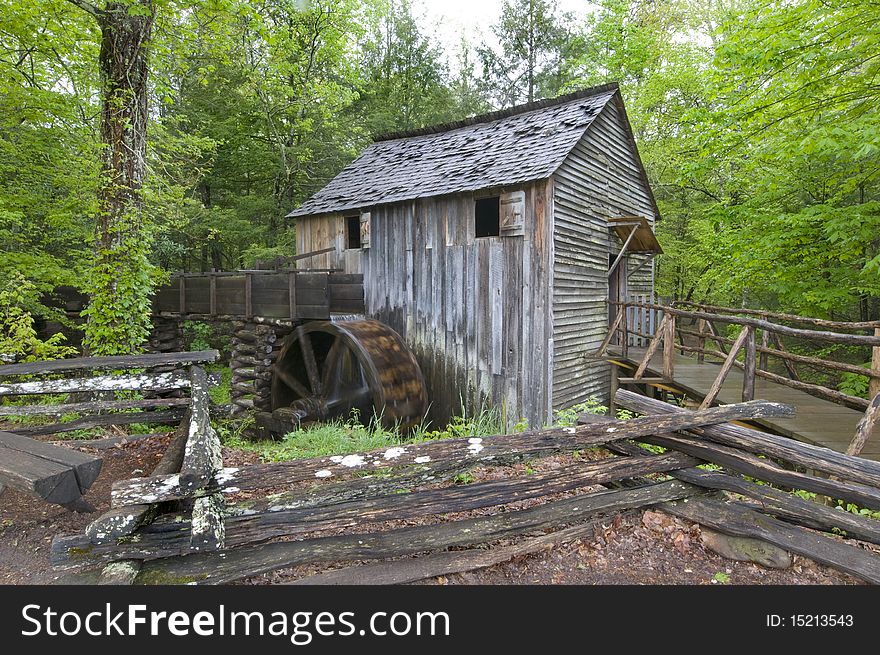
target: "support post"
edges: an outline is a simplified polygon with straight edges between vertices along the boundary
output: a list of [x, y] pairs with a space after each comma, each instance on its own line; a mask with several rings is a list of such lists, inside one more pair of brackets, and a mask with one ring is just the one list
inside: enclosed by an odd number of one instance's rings
[[296, 317], [296, 275], [292, 272], [288, 272], [288, 281], [289, 303], [289, 318], [293, 321]]
[[754, 399], [756, 362], [756, 338], [754, 326], [745, 326], [744, 329], [748, 330], [745, 341], [744, 370], [742, 397], [743, 403]]
[[[769, 347], [770, 343], [770, 333], [765, 327], [762, 331], [761, 345], [764, 350], [762, 350], [758, 366], [759, 370], [766, 371], [768, 367], [768, 355], [766, 351]], [[762, 319], [767, 320], [766, 315]]]
[[217, 281], [216, 279], [216, 275], [210, 274], [209, 277], [209, 292], [210, 314], [214, 317], [216, 314], [216, 285]]
[[245, 316], [248, 320], [253, 316], [252, 307], [252, 275], [246, 272], [244, 281], [245, 285]]
[[[872, 360], [869, 387], [869, 397], [874, 397], [880, 394], [880, 346], [874, 346], [872, 350]], [[874, 329], [874, 336], [880, 338], [880, 327]]]
[[185, 316], [186, 312], [186, 279], [184, 275], [182, 275], [178, 278], [179, 280], [179, 312], [181, 317]]
[[616, 409], [615, 398], [619, 385], [619, 369], [617, 365], [611, 362], [610, 398], [609, 403], [608, 415], [613, 418], [616, 416]]
[[706, 330], [706, 323], [705, 319], [698, 319], [698, 332], [700, 336], [698, 338], [698, 345], [699, 351], [697, 355], [698, 364], [704, 363], [704, 353], [706, 340], [705, 336]]
[[670, 382], [674, 379], [675, 334], [676, 317], [673, 313], [666, 313], [667, 319], [664, 328], [663, 372], [663, 377]]

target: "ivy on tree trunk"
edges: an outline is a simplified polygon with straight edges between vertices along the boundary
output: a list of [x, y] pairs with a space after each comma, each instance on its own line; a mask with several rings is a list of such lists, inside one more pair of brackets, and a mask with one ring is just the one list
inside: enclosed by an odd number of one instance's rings
[[149, 334], [150, 320], [151, 266], [148, 259], [150, 241], [149, 232], [144, 220], [142, 190], [145, 179], [148, 111], [148, 49], [155, 17], [154, 0], [119, 0], [107, 2], [102, 9], [78, 0], [69, 0], [96, 18], [102, 35], [99, 59], [101, 86], [101, 108], [100, 133], [103, 147], [101, 180], [99, 186], [94, 260], [89, 281], [90, 303], [83, 313], [87, 316], [85, 345], [93, 355], [111, 355], [137, 352]]

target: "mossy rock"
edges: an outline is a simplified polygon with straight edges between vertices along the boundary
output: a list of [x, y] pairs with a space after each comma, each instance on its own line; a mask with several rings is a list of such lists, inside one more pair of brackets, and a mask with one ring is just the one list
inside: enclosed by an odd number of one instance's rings
[[786, 569], [792, 565], [792, 559], [790, 553], [781, 548], [761, 540], [745, 537], [730, 536], [704, 527], [701, 530], [702, 540], [705, 547], [722, 556], [737, 561], [752, 562], [768, 568]]

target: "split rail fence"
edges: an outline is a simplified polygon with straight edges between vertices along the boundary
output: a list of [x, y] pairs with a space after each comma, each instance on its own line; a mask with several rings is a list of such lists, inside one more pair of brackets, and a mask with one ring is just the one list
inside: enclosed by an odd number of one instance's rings
[[[40, 437], [102, 426], [182, 423], [192, 425], [196, 432], [208, 431], [208, 377], [201, 365], [216, 361], [220, 353], [212, 351], [109, 357], [93, 357], [15, 364], [0, 366], [0, 417], [60, 417], [75, 415], [75, 419], [61, 422], [20, 424], [7, 432], [0, 432], [0, 491], [7, 486], [77, 511], [94, 511], [83, 497], [101, 472], [102, 460], [67, 446], [75, 444], [94, 445], [87, 441], [46, 443]], [[190, 416], [199, 417], [200, 424], [192, 424]], [[179, 397], [188, 388], [191, 397]]]
[[[205, 426], [206, 414], [193, 415], [189, 429], [179, 431], [171, 451], [183, 453], [160, 464], [151, 476], [114, 482], [111, 510], [78, 535], [55, 538], [51, 562], [62, 570], [101, 570], [100, 582], [221, 584], [305, 563], [350, 563], [340, 569], [302, 578], [297, 584], [399, 583], [486, 566], [557, 543], [590, 536], [597, 518], [651, 506], [730, 535], [756, 537], [873, 583], [880, 582], [880, 521], [804, 500], [785, 491], [789, 489], [806, 490], [874, 510], [880, 509], [880, 464], [731, 424], [759, 418], [793, 416], [794, 408], [776, 403], [755, 401], [688, 411], [620, 389], [615, 402], [643, 416], [625, 421], [584, 417], [582, 424], [515, 434], [411, 443], [373, 452], [222, 468], [215, 434]], [[491, 467], [601, 446], [616, 454], [592, 462], [573, 458], [570, 464], [549, 472], [462, 485], [451, 484], [454, 477], [475, 467]], [[463, 519], [455, 514], [482, 508], [495, 508], [492, 513]], [[516, 536], [525, 537], [510, 546], [477, 548]], [[643, 442], [663, 446], [667, 451], [657, 455], [640, 449]], [[386, 523], [414, 520], [420, 524], [401, 527]], [[719, 465], [720, 471], [697, 468], [707, 462]], [[360, 560], [381, 560], [376, 563], [353, 565]], [[523, 509], [522, 500], [540, 500]]]

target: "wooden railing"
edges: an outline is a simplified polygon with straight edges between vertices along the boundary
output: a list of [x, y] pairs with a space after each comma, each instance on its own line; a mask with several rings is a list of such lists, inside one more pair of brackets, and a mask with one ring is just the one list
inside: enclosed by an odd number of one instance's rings
[[362, 275], [345, 274], [334, 271], [299, 271], [250, 270], [246, 271], [185, 273], [173, 275], [169, 284], [157, 290], [152, 307], [155, 313], [180, 315], [195, 319], [210, 318], [244, 318], [261, 317], [271, 319], [328, 319], [331, 313], [360, 313], [364, 311]]
[[[670, 382], [674, 380], [675, 351], [696, 354], [698, 361], [703, 362], [707, 356], [723, 360], [718, 375], [702, 402], [702, 407], [712, 406], [730, 370], [735, 366], [743, 370], [742, 400], [754, 399], [755, 379], [759, 377], [862, 411], [869, 409], [869, 400], [803, 380], [798, 370], [798, 364], [829, 371], [852, 373], [869, 378], [869, 398], [880, 394], [880, 322], [844, 322], [815, 319], [758, 310], [743, 310], [688, 303], [693, 309], [638, 302], [610, 303], [617, 308], [609, 333], [596, 353], [601, 357], [612, 343], [616, 343], [624, 355], [635, 345], [634, 338], [651, 340], [632, 379], [624, 378], [619, 382]], [[852, 364], [790, 352], [783, 344], [783, 339], [805, 340], [811, 343], [859, 346], [872, 349], [872, 363], [869, 369]], [[644, 378], [648, 365], [659, 349], [662, 353], [662, 379]], [[633, 329], [634, 308], [640, 313], [652, 312], [653, 320], [641, 322], [640, 329]], [[768, 369], [771, 358], [782, 362], [787, 375], [781, 375]], [[718, 326], [739, 325], [739, 333], [733, 338], [722, 332]], [[812, 327], [793, 327], [783, 322], [804, 324]]]

